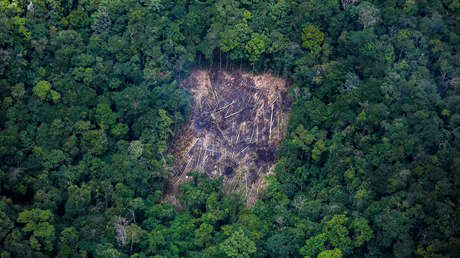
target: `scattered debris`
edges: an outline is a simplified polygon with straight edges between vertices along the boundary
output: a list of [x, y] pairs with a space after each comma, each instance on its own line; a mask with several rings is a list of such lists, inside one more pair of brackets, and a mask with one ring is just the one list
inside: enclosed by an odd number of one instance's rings
[[238, 72], [231, 73], [215, 70], [194, 70], [189, 78], [180, 84], [191, 92], [193, 99], [189, 119], [176, 143], [175, 154], [177, 159], [171, 181], [173, 188], [177, 188], [183, 181], [188, 179], [187, 173], [194, 170], [206, 173], [212, 177], [224, 176], [224, 189], [229, 192], [239, 191], [246, 195], [249, 205], [255, 202], [264, 183], [264, 177], [272, 171], [275, 160], [275, 154], [286, 128], [290, 104], [288, 96], [288, 87], [286, 81], [268, 74], [256, 75]]

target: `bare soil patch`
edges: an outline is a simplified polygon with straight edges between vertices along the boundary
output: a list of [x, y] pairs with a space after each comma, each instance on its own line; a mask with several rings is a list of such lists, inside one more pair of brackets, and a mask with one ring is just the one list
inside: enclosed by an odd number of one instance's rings
[[180, 84], [191, 93], [193, 99], [189, 119], [177, 140], [175, 150], [176, 160], [171, 181], [171, 188], [176, 189], [183, 181], [188, 179], [187, 173], [195, 170], [206, 173], [212, 177], [224, 176], [224, 190], [228, 192], [239, 191], [247, 197], [248, 205], [254, 203], [263, 188], [265, 176], [272, 172], [275, 161], [275, 155], [286, 130], [290, 104], [288, 93], [288, 86], [286, 81], [268, 74], [256, 75], [238, 72], [231, 73], [215, 70], [194, 70], [189, 78]]

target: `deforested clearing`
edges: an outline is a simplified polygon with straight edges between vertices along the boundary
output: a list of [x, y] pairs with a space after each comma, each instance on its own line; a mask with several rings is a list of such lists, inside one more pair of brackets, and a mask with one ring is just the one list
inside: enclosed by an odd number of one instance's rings
[[175, 151], [177, 156], [171, 183], [173, 189], [188, 179], [187, 172], [196, 171], [207, 173], [210, 177], [224, 176], [224, 191], [229, 192], [238, 192], [246, 196], [248, 206], [254, 202], [263, 188], [265, 176], [271, 173], [276, 159], [276, 151], [285, 133], [290, 104], [288, 93], [288, 86], [286, 80], [267, 74], [261, 74], [257, 75], [239, 72], [227, 72], [216, 70], [193, 70], [190, 77], [182, 82], [182, 86], [192, 94], [192, 102], [189, 119], [177, 139]]

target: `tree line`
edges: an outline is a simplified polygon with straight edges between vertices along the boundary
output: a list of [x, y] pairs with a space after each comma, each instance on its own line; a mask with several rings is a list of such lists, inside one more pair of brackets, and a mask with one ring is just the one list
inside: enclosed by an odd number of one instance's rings
[[[82, 0], [78, 1], [20, 0], [0, 0], [0, 257], [392, 257], [456, 257], [460, 251], [459, 167], [460, 109], [459, 85], [460, 5], [459, 0], [215, 0]], [[174, 158], [170, 153], [175, 136], [186, 119], [190, 103], [189, 95], [177, 85], [195, 67], [271, 73], [291, 81], [290, 95], [294, 99], [287, 134], [277, 154], [278, 162], [264, 194], [255, 206], [246, 208], [240, 194], [223, 194], [221, 178], [210, 178], [198, 171], [190, 174], [191, 179], [180, 187], [180, 211], [163, 199]]]

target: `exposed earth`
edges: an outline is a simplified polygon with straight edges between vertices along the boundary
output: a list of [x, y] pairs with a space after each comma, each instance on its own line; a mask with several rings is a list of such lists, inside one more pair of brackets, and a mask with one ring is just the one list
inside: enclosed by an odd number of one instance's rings
[[192, 102], [189, 119], [176, 143], [175, 153], [177, 158], [171, 183], [174, 189], [188, 178], [187, 173], [195, 170], [206, 173], [212, 177], [224, 176], [224, 190], [230, 192], [237, 191], [246, 195], [249, 205], [256, 200], [264, 184], [264, 177], [272, 171], [275, 161], [275, 153], [284, 135], [286, 127], [290, 104], [288, 93], [288, 87], [286, 81], [268, 74], [256, 75], [238, 72], [231, 73], [215, 70], [194, 70], [189, 78], [183, 81], [181, 85], [192, 94]]

